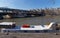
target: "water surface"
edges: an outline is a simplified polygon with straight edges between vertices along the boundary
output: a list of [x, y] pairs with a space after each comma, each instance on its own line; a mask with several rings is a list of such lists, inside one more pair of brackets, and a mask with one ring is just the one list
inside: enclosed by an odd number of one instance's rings
[[47, 16], [43, 17], [34, 17], [22, 18], [18, 18], [10, 19], [6, 19], [0, 20], [0, 22], [16, 22], [17, 25], [29, 24], [34, 25], [45, 24], [49, 24], [51, 22], [56, 22], [60, 23], [60, 16]]

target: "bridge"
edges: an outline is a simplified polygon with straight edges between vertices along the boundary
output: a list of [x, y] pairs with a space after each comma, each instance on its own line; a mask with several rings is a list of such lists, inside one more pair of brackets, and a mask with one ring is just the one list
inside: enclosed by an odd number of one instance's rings
[[[27, 13], [28, 11], [25, 10], [19, 10], [20, 9], [2, 8], [2, 7], [0, 7], [0, 17], [3, 17], [3, 16], [7, 15], [11, 17], [18, 15], [18, 14], [23, 14], [24, 13], [24, 14]], [[24, 12], [26, 12], [24, 13]]]
[[0, 7], [0, 18], [4, 17], [5, 19], [5, 17], [9, 18], [12, 17], [10, 18], [17, 17], [26, 17], [29, 16], [27, 17], [33, 16], [37, 16], [44, 15], [43, 12], [41, 13], [31, 11], [27, 10], [14, 9], [8, 8]]

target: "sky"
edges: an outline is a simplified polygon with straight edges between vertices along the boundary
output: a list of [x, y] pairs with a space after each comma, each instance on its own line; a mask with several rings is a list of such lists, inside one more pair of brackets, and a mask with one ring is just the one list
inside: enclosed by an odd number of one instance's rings
[[53, 8], [51, 7], [55, 8], [60, 7], [60, 0], [0, 0], [0, 7], [5, 7], [18, 9], [34, 9], [47, 8]]

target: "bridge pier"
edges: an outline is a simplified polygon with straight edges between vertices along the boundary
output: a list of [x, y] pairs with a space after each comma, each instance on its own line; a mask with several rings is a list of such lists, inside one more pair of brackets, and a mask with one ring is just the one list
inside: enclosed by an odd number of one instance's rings
[[3, 15], [1, 13], [0, 16], [0, 20], [3, 19]]
[[8, 15], [3, 15], [3, 18], [9, 18], [7, 19], [11, 18], [11, 16], [7, 14]]

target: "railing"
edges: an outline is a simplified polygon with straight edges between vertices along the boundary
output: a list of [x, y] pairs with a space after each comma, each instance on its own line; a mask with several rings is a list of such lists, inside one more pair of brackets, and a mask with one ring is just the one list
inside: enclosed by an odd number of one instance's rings
[[14, 32], [18, 33], [16, 32], [23, 33], [56, 33], [60, 32], [60, 30], [20, 30], [12, 31], [6, 30], [2, 31], [2, 29], [0, 32]]

